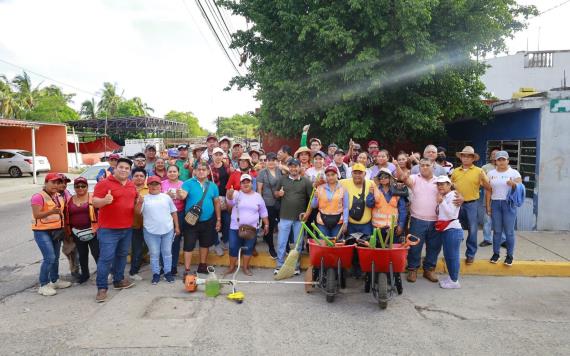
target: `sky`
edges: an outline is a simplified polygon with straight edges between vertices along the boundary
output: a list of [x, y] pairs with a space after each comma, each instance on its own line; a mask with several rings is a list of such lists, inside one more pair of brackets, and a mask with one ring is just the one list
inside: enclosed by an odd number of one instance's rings
[[[0, 0], [0, 73], [6, 74], [9, 78], [21, 73], [22, 69], [2, 62], [6, 61], [27, 69], [34, 83], [45, 85], [56, 84], [67, 92], [76, 93], [73, 105], [77, 110], [82, 101], [95, 96], [105, 81], [116, 83], [120, 92], [127, 98], [138, 96], [155, 109], [154, 116], [163, 117], [169, 110], [190, 111], [197, 115], [202, 126], [213, 131], [215, 118], [255, 110], [259, 105], [251, 91], [222, 91], [236, 72], [216, 42], [194, 0], [92, 0], [88, 1], [66, 0]], [[564, 33], [570, 16], [570, 2], [530, 20], [530, 27], [507, 41], [509, 54], [528, 49], [554, 50], [570, 49], [570, 36]], [[522, 4], [534, 4], [542, 12], [566, 1], [564, 0], [518, 0]], [[245, 21], [222, 10], [231, 30], [247, 28]], [[50, 78], [45, 79], [34, 72]]]

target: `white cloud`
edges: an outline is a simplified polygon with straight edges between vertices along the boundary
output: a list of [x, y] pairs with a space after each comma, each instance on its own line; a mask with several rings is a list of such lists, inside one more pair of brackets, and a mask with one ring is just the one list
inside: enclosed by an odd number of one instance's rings
[[[213, 129], [213, 120], [218, 116], [226, 116], [251, 110], [258, 106], [251, 92], [223, 92], [224, 88], [235, 72], [206, 26], [193, 1], [185, 2], [192, 15], [188, 13], [182, 1], [79, 1], [67, 0], [51, 1], [32, 0], [0, 3], [0, 58], [88, 91], [94, 92], [100, 89], [104, 81], [116, 82], [126, 97], [139, 96], [154, 108], [156, 116], [162, 116], [170, 110], [193, 111], [199, 118], [203, 126]], [[0, 73], [14, 73], [19, 71], [0, 63]], [[76, 106], [90, 95], [77, 92], [76, 102]], [[34, 81], [49, 84], [48, 80], [32, 75]], [[71, 93], [76, 91], [70, 88], [63, 88]]]

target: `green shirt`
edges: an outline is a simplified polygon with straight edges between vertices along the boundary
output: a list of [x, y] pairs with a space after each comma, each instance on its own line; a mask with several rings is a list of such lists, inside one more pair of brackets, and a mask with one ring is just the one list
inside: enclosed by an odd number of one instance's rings
[[176, 165], [179, 169], [179, 179], [184, 182], [190, 178], [190, 173], [188, 169], [184, 168], [184, 164], [188, 161], [179, 159], [177, 160], [176, 161]]
[[291, 220], [297, 221], [299, 217], [299, 214], [305, 212], [313, 189], [312, 183], [306, 177], [299, 177], [298, 179], [294, 180], [288, 176], [282, 176], [276, 187], [277, 192], [282, 186], [285, 193], [281, 200], [280, 219]]

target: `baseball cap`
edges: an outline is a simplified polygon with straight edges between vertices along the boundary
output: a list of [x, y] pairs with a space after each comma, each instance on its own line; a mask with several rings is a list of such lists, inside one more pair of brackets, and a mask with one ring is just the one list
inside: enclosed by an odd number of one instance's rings
[[75, 178], [73, 182], [74, 182], [74, 185], [76, 185], [80, 183], [83, 183], [88, 184], [88, 180], [84, 177], [78, 177], [76, 178]]
[[300, 165], [300, 161], [297, 159], [293, 158], [291, 159], [287, 162], [287, 164], [288, 166], [295, 165], [299, 166]]
[[374, 145], [379, 146], [379, 143], [375, 140], [371, 140], [368, 142], [368, 146], [370, 146], [374, 144]]
[[360, 171], [364, 172], [366, 171], [366, 167], [362, 164], [361, 163], [357, 163], [353, 165], [352, 170], [353, 171]]
[[450, 178], [446, 175], [442, 175], [437, 177], [436, 178], [435, 183], [451, 183], [451, 182]]
[[147, 150], [148, 150], [152, 149], [156, 151], [156, 146], [153, 144], [147, 144], [145, 148]]
[[316, 157], [314, 156], [319, 156], [323, 158], [324, 158], [326, 157], [325, 153], [321, 151], [316, 151], [318, 152], [315, 152], [313, 156]]
[[209, 134], [206, 139], [206, 143], [207, 142], [211, 139], [213, 139], [217, 141], [217, 136], [214, 134]]
[[334, 143], [332, 143], [328, 145], [328, 148], [338, 148], [338, 146]]
[[187, 150], [189, 147], [189, 145], [187, 144], [181, 144], [177, 146], [177, 148], [178, 150], [185, 149]]
[[113, 153], [109, 155], [108, 158], [109, 159], [117, 159], [117, 161], [120, 157], [120, 155], [116, 153]]
[[354, 150], [361, 150], [361, 145], [357, 143], [355, 143], [353, 147]]
[[496, 151], [495, 158], [497, 160], [501, 158], [508, 159], [509, 159], [509, 155], [508, 152], [504, 151], [498, 151], [497, 153]]
[[344, 155], [345, 154], [344, 150], [339, 148], [335, 153], [335, 155], [340, 154]]
[[239, 142], [235, 142], [232, 146], [232, 148], [238, 146], [242, 147], [242, 144]]
[[221, 143], [223, 141], [228, 141], [226, 142], [231, 143], [231, 139], [230, 141], [229, 137], [225, 136], [222, 136], [219, 141]]
[[152, 176], [147, 179], [147, 185], [150, 185], [152, 183], [159, 183], [160, 185], [161, 181], [161, 178], [157, 176]]
[[329, 172], [333, 172], [338, 175], [338, 171], [337, 167], [333, 165], [330, 165], [325, 168], [325, 174]]
[[246, 174], [242, 174], [240, 178], [240, 182], [245, 181], [243, 180], [248, 180], [253, 181], [252, 177], [250, 176], [252, 175]]
[[318, 142], [320, 146], [321, 144], [322, 146], [321, 140], [317, 138], [311, 138], [309, 142], [310, 145], [312, 142]]
[[221, 148], [217, 147], [213, 149], [213, 154], [220, 153], [225, 154], [225, 153]]
[[391, 171], [387, 168], [381, 168], [376, 176], [379, 177], [382, 175], [388, 175], [393, 178], [393, 175]]
[[63, 180], [62, 176], [58, 173], [49, 173], [45, 176], [44, 181], [46, 183], [50, 181]]
[[170, 149], [168, 149], [168, 156], [172, 158], [176, 158], [179, 157], [178, 149], [172, 148]]

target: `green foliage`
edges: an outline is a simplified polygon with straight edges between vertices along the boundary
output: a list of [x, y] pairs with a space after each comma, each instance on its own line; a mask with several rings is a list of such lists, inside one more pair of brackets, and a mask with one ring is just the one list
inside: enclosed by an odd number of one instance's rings
[[165, 119], [170, 120], [177, 121], [182, 123], [186, 123], [188, 128], [188, 137], [198, 137], [205, 136], [209, 133], [199, 125], [199, 121], [197, 117], [191, 112], [184, 112], [170, 111], [165, 115]]
[[416, 139], [444, 133], [444, 124], [462, 116], [486, 118], [490, 111], [479, 100], [487, 95], [480, 78], [486, 67], [473, 59], [490, 52], [499, 52], [505, 49], [505, 39], [525, 26], [524, 19], [537, 12], [534, 6], [519, 6], [515, 0], [357, 0], [311, 1], [222, 0], [218, 2], [252, 22], [251, 29], [234, 33], [232, 47], [242, 49], [248, 56], [249, 71], [247, 75], [230, 80], [230, 87], [257, 89], [257, 99], [262, 102], [260, 116], [262, 129], [286, 136], [297, 135], [304, 124], [311, 123], [311, 134], [345, 143], [349, 138]]
[[24, 119], [33, 121], [52, 122], [64, 122], [78, 119], [79, 117], [78, 113], [68, 105], [74, 95], [66, 94], [62, 93], [61, 89], [55, 86], [51, 86], [39, 90], [35, 102], [34, 107], [25, 114]]
[[249, 113], [244, 114], [236, 114], [229, 118], [221, 117], [217, 119], [217, 135], [222, 136], [234, 137], [249, 138], [255, 138], [259, 133], [259, 118]]

